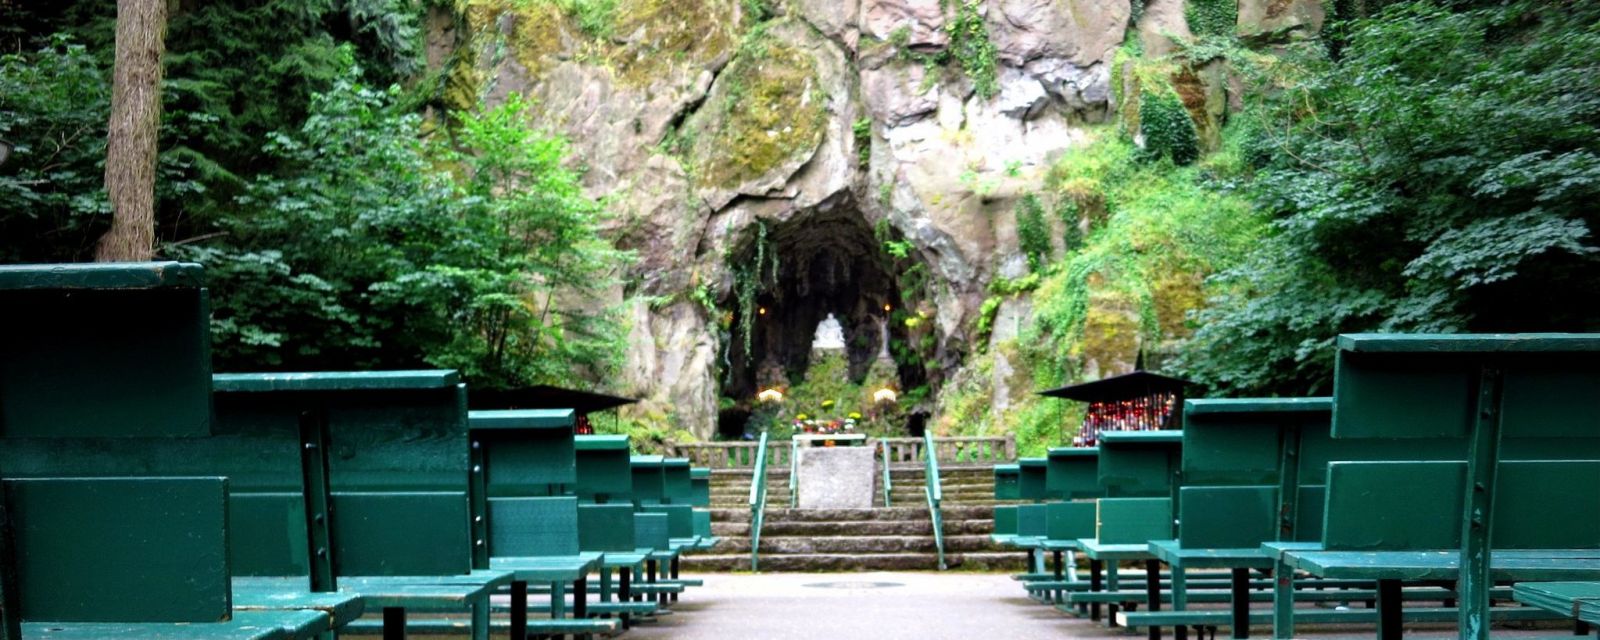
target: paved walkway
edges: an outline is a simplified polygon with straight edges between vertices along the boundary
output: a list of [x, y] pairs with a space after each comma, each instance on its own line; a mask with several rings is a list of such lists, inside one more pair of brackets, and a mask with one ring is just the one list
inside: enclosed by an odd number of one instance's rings
[[[627, 640], [665, 639], [680, 640], [818, 640], [938, 640], [954, 638], [1053, 639], [1065, 638], [1142, 639], [1144, 634], [1108, 629], [1089, 621], [1065, 615], [1026, 598], [1020, 586], [1007, 575], [956, 572], [924, 573], [772, 574], [695, 574], [706, 582], [704, 587], [691, 589], [672, 608], [676, 613], [637, 627], [621, 637]], [[1346, 626], [1321, 629], [1303, 629], [1308, 637], [1373, 637], [1371, 626]], [[1457, 635], [1448, 624], [1408, 629], [1410, 638], [1453, 638]], [[1538, 636], [1540, 632], [1506, 630], [1495, 634], [1511, 637]], [[1255, 638], [1270, 636], [1270, 628], [1257, 628]], [[1571, 629], [1561, 625], [1542, 625], [1547, 628]]]

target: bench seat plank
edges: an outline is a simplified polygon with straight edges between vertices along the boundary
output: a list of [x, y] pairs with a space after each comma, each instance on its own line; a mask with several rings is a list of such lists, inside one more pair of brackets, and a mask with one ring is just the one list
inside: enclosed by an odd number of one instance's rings
[[328, 615], [316, 611], [298, 610], [294, 611], [237, 611], [230, 621], [211, 623], [72, 623], [26, 622], [22, 624], [23, 637], [28, 640], [293, 640], [312, 638], [330, 629]]
[[1116, 561], [1153, 559], [1148, 543], [1108, 544], [1102, 544], [1096, 539], [1082, 539], [1078, 541], [1081, 550], [1085, 555], [1095, 560]]
[[1273, 561], [1260, 547], [1250, 548], [1180, 548], [1176, 540], [1161, 540], [1148, 542], [1149, 551], [1158, 559], [1175, 568], [1269, 568], [1273, 566]]
[[[525, 626], [530, 636], [551, 635], [614, 635], [622, 630], [621, 621], [616, 619], [580, 619], [529, 619]], [[445, 618], [425, 618], [407, 621], [407, 631], [422, 635], [434, 635], [455, 636], [465, 634], [470, 628], [470, 621]], [[364, 619], [355, 622], [342, 629], [340, 634], [359, 635], [378, 635], [382, 633], [382, 620]], [[510, 632], [510, 619], [500, 618], [491, 622], [491, 631], [501, 633]]]
[[[1183, 625], [1230, 626], [1232, 612], [1226, 609], [1143, 612], [1119, 612], [1116, 617], [1119, 623], [1129, 628], [1154, 626], [1169, 627]], [[1325, 624], [1372, 623], [1378, 621], [1377, 609], [1295, 609], [1295, 623]], [[1556, 614], [1533, 607], [1496, 607], [1491, 610], [1491, 619], [1497, 621], [1527, 621], [1561, 619]], [[1424, 608], [1408, 608], [1401, 613], [1404, 622], [1455, 622], [1460, 614], [1457, 608], [1434, 607]], [[1249, 621], [1253, 625], [1271, 623], [1271, 611], [1263, 609], [1250, 611]]]
[[1524, 582], [1513, 585], [1513, 596], [1517, 601], [1580, 620], [1592, 624], [1600, 624], [1600, 582]]
[[[1290, 566], [1327, 578], [1421, 580], [1456, 580], [1460, 573], [1460, 553], [1457, 549], [1436, 551], [1290, 551], [1284, 554], [1284, 560]], [[1600, 580], [1600, 552], [1575, 550], [1496, 550], [1491, 557], [1491, 579], [1513, 581]]]
[[526, 582], [569, 582], [584, 578], [601, 567], [606, 554], [599, 552], [582, 552], [576, 555], [564, 556], [492, 557], [490, 561], [492, 570], [513, 572], [516, 580]]
[[333, 627], [337, 628], [360, 617], [365, 611], [363, 598], [357, 593], [323, 593], [309, 592], [306, 578], [236, 577], [232, 579], [233, 607], [235, 611], [259, 611], [308, 610], [319, 611], [329, 616]]

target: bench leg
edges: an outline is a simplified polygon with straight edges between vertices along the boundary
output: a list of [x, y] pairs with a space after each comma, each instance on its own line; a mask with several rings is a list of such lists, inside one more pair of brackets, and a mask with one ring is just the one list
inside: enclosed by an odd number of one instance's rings
[[404, 608], [398, 607], [386, 607], [382, 609], [383, 623], [383, 640], [406, 640], [406, 614]]
[[551, 619], [562, 619], [566, 617], [566, 583], [562, 582], [556, 582], [551, 585], [551, 598], [549, 610], [549, 615]]
[[[1061, 551], [1053, 551], [1052, 556], [1053, 576], [1055, 581], [1060, 582], [1065, 578], [1062, 570], [1063, 562]], [[1057, 589], [1049, 590], [1047, 595], [1050, 599], [1052, 604], [1059, 604], [1061, 601], [1061, 591]]]
[[[1161, 591], [1160, 586], [1160, 565], [1158, 561], [1152, 559], [1145, 562], [1146, 578], [1147, 611], [1155, 612], [1160, 610]], [[1152, 625], [1148, 629], [1148, 640], [1161, 640], [1162, 632], [1161, 627]]]
[[1591, 631], [1591, 625], [1588, 623], [1580, 620], [1575, 622], [1574, 627], [1574, 636], [1587, 636]]
[[1400, 580], [1386, 579], [1378, 581], [1378, 616], [1379, 620], [1377, 632], [1378, 640], [1398, 640], [1403, 634], [1402, 623], [1401, 585]]
[[1249, 616], [1250, 612], [1249, 570], [1245, 568], [1232, 568], [1232, 591], [1231, 598], [1232, 604], [1231, 637], [1235, 639], [1249, 638], [1250, 628]]
[[[1114, 592], [1120, 590], [1119, 569], [1118, 562], [1112, 560], [1106, 567], [1106, 590]], [[1120, 606], [1116, 603], [1107, 603], [1107, 626], [1111, 628], [1118, 627], [1117, 616]]]
[[[1187, 595], [1186, 570], [1181, 566], [1171, 566], [1171, 587], [1172, 593], [1171, 600], [1173, 611], [1179, 611], [1187, 610]], [[1188, 640], [1188, 625], [1177, 625], [1174, 629], [1174, 639], [1179, 640]], [[1203, 631], [1197, 630], [1197, 635], [1203, 636]], [[1159, 568], [1159, 562], [1155, 566]]]
[[510, 632], [509, 636], [511, 640], [527, 640], [527, 583], [523, 581], [513, 581], [510, 586]]
[[[671, 580], [679, 580], [680, 564], [680, 560], [677, 556], [671, 560], [670, 567]], [[674, 603], [678, 601], [679, 593], [672, 593], [670, 596], [670, 601]]]
[[586, 575], [577, 579], [574, 584], [574, 605], [573, 609], [574, 619], [583, 620], [587, 619], [588, 608], [587, 605], [587, 590], [588, 579]]
[[1294, 577], [1293, 570], [1279, 558], [1274, 564], [1273, 631], [1273, 638], [1294, 638]]
[[[632, 571], [632, 567], [622, 567], [619, 571], [619, 601], [624, 602], [632, 602], [631, 585]], [[620, 616], [623, 628], [627, 629], [631, 627], [631, 614], [624, 613]]]
[[[1101, 592], [1102, 564], [1101, 560], [1091, 559], [1089, 563], [1090, 571], [1090, 592]], [[1097, 602], [1089, 605], [1090, 619], [1095, 622], [1100, 621], [1100, 604]]]
[[486, 592], [474, 599], [471, 614], [471, 627], [470, 631], [472, 640], [489, 640], [491, 624], [491, 610], [490, 594]]

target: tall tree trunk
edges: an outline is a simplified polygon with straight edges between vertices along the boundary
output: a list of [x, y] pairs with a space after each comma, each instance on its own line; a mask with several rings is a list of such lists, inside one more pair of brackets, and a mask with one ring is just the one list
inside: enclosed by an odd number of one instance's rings
[[118, 0], [113, 88], [110, 110], [108, 146], [104, 178], [113, 212], [112, 226], [100, 239], [96, 249], [96, 261], [143, 261], [152, 258], [154, 246], [154, 189], [161, 104], [160, 93], [167, 13], [166, 0]]

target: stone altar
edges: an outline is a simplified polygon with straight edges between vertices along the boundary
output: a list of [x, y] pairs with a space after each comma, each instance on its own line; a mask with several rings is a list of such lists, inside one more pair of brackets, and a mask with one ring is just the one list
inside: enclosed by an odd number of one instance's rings
[[876, 465], [873, 447], [865, 446], [803, 446], [796, 449], [797, 465], [798, 507], [806, 509], [832, 509], [869, 508], [873, 507], [874, 477]]

